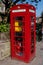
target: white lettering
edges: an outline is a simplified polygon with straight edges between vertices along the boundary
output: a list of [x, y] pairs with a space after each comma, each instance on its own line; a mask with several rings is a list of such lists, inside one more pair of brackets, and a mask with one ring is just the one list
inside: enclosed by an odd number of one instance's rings
[[29, 12], [35, 13], [35, 11], [30, 9], [29, 8]]
[[12, 12], [26, 12], [26, 9], [20, 9], [18, 10], [12, 10]]

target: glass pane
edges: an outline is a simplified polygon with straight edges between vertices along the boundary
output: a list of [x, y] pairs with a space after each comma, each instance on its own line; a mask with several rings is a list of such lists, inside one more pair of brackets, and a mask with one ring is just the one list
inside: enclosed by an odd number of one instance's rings
[[31, 53], [35, 52], [34, 51], [34, 18], [35, 17], [31, 16]]

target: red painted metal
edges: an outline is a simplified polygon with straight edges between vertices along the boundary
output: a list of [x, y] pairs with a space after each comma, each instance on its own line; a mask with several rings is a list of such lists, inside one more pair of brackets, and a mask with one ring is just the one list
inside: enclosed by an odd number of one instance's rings
[[[35, 7], [31, 5], [28, 4], [20, 4], [20, 5], [13, 6], [10, 10], [12, 11], [10, 11], [10, 39], [11, 39], [11, 58], [16, 58], [25, 62], [28, 62], [35, 57], [35, 54], [36, 54], [36, 47], [35, 46], [36, 46], [36, 10], [35, 10]], [[17, 28], [20, 27], [20, 29]], [[17, 23], [15, 24], [15, 23]], [[17, 24], [17, 25], [16, 25]]]

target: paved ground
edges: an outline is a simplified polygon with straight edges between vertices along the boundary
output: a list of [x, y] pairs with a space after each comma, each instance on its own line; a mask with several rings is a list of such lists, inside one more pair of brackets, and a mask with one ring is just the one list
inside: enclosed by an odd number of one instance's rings
[[41, 42], [37, 42], [36, 49], [36, 57], [29, 63], [25, 63], [21, 61], [15, 60], [11, 60], [11, 58], [9, 57], [2, 61], [0, 61], [0, 65], [43, 65], [43, 41]]

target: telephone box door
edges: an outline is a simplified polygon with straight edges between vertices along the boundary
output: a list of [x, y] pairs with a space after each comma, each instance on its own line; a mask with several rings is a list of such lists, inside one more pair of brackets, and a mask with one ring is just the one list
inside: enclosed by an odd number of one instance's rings
[[[13, 42], [11, 43], [11, 49], [12, 51], [11, 51], [11, 55], [13, 59], [13, 57], [16, 57], [23, 60], [25, 56], [25, 44], [24, 43], [25, 43], [25, 14], [24, 15], [23, 14], [21, 15], [21, 14], [18, 14], [16, 15], [16, 14], [13, 13], [11, 18], [11, 24], [12, 24], [12, 27], [11, 27], [12, 29], [11, 30], [12, 33], [11, 33], [11, 37], [12, 37], [11, 42]], [[13, 20], [13, 23], [12, 23]], [[19, 15], [17, 16], [17, 15]], [[12, 32], [13, 31], [13, 32]]]

